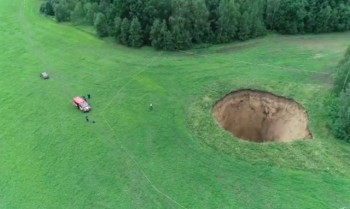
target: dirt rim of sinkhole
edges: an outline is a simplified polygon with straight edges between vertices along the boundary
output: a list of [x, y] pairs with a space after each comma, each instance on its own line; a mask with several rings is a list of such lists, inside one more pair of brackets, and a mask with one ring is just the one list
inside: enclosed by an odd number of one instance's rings
[[293, 100], [267, 92], [247, 89], [235, 91], [228, 94], [216, 103], [213, 109], [213, 115], [221, 126], [221, 127], [230, 132], [235, 136], [241, 139], [253, 142], [289, 142], [297, 140], [305, 140], [313, 138], [308, 126], [308, 115], [302, 106]]

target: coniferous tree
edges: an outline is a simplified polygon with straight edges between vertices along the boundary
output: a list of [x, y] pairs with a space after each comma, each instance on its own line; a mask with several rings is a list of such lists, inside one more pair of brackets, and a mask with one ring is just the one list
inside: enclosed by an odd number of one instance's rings
[[247, 11], [244, 11], [240, 19], [239, 23], [238, 34], [237, 34], [239, 39], [243, 41], [248, 39], [250, 36], [250, 27], [249, 16]]
[[338, 98], [336, 98], [336, 105], [335, 109], [331, 113], [332, 119], [331, 130], [332, 132], [337, 138], [345, 140], [350, 143], [350, 107], [349, 109], [350, 103], [350, 90], [348, 86], [346, 89], [341, 92]]
[[164, 34], [164, 45], [163, 49], [168, 50], [170, 51], [175, 49], [175, 45], [173, 39], [172, 34], [169, 30], [165, 30], [163, 34]]
[[189, 17], [191, 21], [191, 27], [190, 25], [191, 30], [190, 32], [194, 42], [196, 43], [200, 43], [207, 42], [208, 38], [209, 30], [209, 22], [208, 24], [209, 13], [205, 3], [205, 0], [191, 0], [190, 3], [190, 13]]
[[139, 21], [137, 17], [135, 17], [131, 22], [130, 26], [129, 45], [133, 47], [141, 47], [143, 43], [142, 32], [141, 26]]
[[336, 28], [337, 28], [337, 24], [339, 20], [338, 10], [335, 8], [330, 7], [332, 8], [331, 15], [329, 22], [330, 32], [333, 31], [337, 31]]
[[327, 32], [329, 31], [330, 26], [330, 22], [332, 14], [332, 10], [328, 3], [321, 8], [316, 15], [318, 17], [316, 18], [323, 21], [319, 21], [315, 22], [315, 27], [316, 25], [314, 32], [318, 33]]
[[221, 0], [220, 3], [218, 10], [219, 17], [217, 23], [218, 27], [217, 34], [217, 41], [220, 43], [226, 43], [231, 41], [235, 38], [238, 26], [238, 21], [240, 17], [240, 13], [238, 9], [238, 7], [235, 1], [236, 0]]
[[338, 10], [338, 15], [339, 17], [337, 26], [338, 31], [345, 31], [350, 29], [350, 9], [349, 2], [347, 5], [343, 3], [340, 3]]
[[162, 26], [161, 21], [159, 19], [155, 19], [157, 20], [154, 20], [150, 33], [151, 44], [154, 48], [158, 49], [162, 49], [164, 45], [163, 46], [162, 33], [161, 35]]
[[108, 34], [107, 24], [105, 15], [102, 13], [100, 12], [96, 14], [96, 16], [94, 24], [97, 34], [100, 37], [106, 37]]
[[173, 11], [173, 15], [169, 19], [172, 36], [172, 37], [174, 41], [174, 45], [176, 49], [188, 49], [192, 45], [191, 26], [190, 14], [191, 15], [189, 0], [173, 0], [172, 3]]
[[70, 13], [67, 2], [65, 1], [60, 1], [57, 5], [56, 3], [54, 9], [56, 20], [59, 22], [69, 21], [70, 19]]
[[281, 0], [266, 0], [266, 8], [264, 12], [265, 12], [265, 22], [268, 29], [273, 30], [275, 29], [275, 21], [278, 17], [278, 15], [277, 13], [279, 9]]
[[165, 20], [163, 20], [161, 27], [161, 32], [160, 30], [161, 35], [162, 45], [162, 49], [169, 50], [174, 50], [175, 48], [174, 42], [173, 39], [172, 34], [169, 29], [167, 25]]
[[120, 43], [124, 45], [128, 45], [129, 37], [130, 23], [128, 19], [127, 18], [123, 18], [123, 20], [121, 24], [121, 29], [119, 39]]
[[115, 30], [114, 30], [115, 32], [114, 37], [117, 39], [115, 40], [119, 40], [119, 39], [121, 32], [121, 25], [122, 21], [120, 17], [116, 17], [114, 20], [114, 24]]
[[307, 4], [305, 0], [301, 0], [298, 5], [297, 8], [296, 18], [297, 22], [297, 29], [298, 33], [304, 33], [305, 31], [305, 19], [307, 15], [307, 11], [306, 8]]
[[[277, 16], [275, 26], [275, 28], [279, 31], [283, 33], [290, 34], [295, 34], [304, 30], [304, 23], [306, 15], [305, 1], [303, 0], [282, 0], [279, 9], [277, 12]], [[313, 17], [310, 14], [309, 15], [309, 17]]]
[[81, 24], [84, 20], [85, 14], [83, 6], [81, 2], [77, 2], [73, 11], [71, 14], [71, 19], [73, 23], [77, 24]]
[[315, 25], [317, 18], [316, 13], [318, 12], [318, 8], [317, 1], [319, 0], [309, 0], [307, 4], [306, 5], [305, 10], [306, 8], [306, 13], [304, 23], [304, 31], [307, 32], [313, 32], [315, 29]]
[[217, 21], [219, 16], [218, 11], [219, 4], [220, 0], [206, 0], [206, 5], [208, 9], [209, 14], [208, 18], [209, 30], [208, 40], [211, 42], [216, 42], [216, 32], [218, 31], [218, 27]]
[[[258, 4], [263, 1], [259, 0], [238, 0], [239, 6], [240, 4], [240, 11], [242, 16], [245, 12], [246, 14], [244, 18], [240, 16], [240, 19], [239, 17], [240, 22], [245, 22], [247, 26], [248, 24], [249, 29], [244, 30], [249, 31], [246, 35], [245, 40], [254, 37], [261, 35], [261, 28], [258, 27], [261, 25], [260, 22], [263, 18], [260, 11], [263, 11], [260, 9], [258, 9], [262, 6]], [[242, 33], [238, 32], [237, 36], [241, 36], [242, 38]], [[238, 27], [241, 27], [240, 23]]]
[[187, 28], [186, 27], [186, 19], [182, 17], [171, 17], [170, 19], [171, 31], [171, 35], [174, 42], [174, 47], [177, 49], [186, 49], [190, 48], [192, 44], [191, 35]]
[[166, 20], [168, 21], [172, 10], [171, 7], [171, 1], [169, 0], [146, 0], [145, 4], [145, 8], [143, 10], [143, 22], [141, 22], [141, 25], [143, 25], [143, 29], [144, 33], [143, 32], [144, 40], [144, 44], [151, 44], [150, 31], [151, 33], [152, 26], [155, 20], [157, 19], [162, 20]]
[[336, 69], [334, 83], [334, 88], [333, 90], [336, 95], [337, 95], [341, 94], [339, 93], [346, 90], [346, 86], [347, 88], [350, 84], [350, 48], [349, 46], [343, 58], [339, 63]]
[[94, 21], [94, 16], [96, 12], [97, 14], [98, 8], [98, 7], [97, 3], [93, 3], [87, 2], [89, 3], [84, 4], [84, 10], [85, 16], [84, 20], [86, 24], [93, 25]]
[[55, 14], [53, 5], [51, 1], [45, 1], [43, 2], [42, 3], [40, 8], [40, 12], [50, 16], [54, 16]]
[[336, 96], [333, 100], [331, 104], [328, 105], [330, 113], [331, 118], [331, 122], [330, 127], [333, 134], [338, 138], [347, 140], [347, 142], [350, 142], [350, 87], [349, 89], [350, 81], [349, 83], [350, 77], [350, 47], [348, 47], [344, 57], [339, 63], [337, 67], [336, 76], [334, 82], [334, 88], [333, 90]]

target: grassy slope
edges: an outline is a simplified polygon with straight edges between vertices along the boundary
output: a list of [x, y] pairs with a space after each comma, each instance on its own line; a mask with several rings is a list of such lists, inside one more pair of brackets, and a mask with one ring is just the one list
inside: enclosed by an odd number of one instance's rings
[[[322, 102], [327, 95], [329, 69], [335, 65], [349, 41], [349, 34], [338, 34], [314, 36], [283, 37], [274, 35], [247, 43], [217, 46], [204, 50], [196, 50], [185, 53], [160, 53], [150, 49], [134, 50], [99, 40], [90, 35], [66, 25], [58, 24], [38, 15], [38, 2], [34, 0], [1, 0], [0, 5], [0, 38], [2, 42], [0, 55], [0, 116], [0, 208], [216, 208], [333, 208], [350, 207], [350, 149], [348, 144], [332, 139], [324, 128], [325, 114]], [[242, 87], [257, 87], [295, 98], [307, 108], [311, 117], [311, 127], [316, 140], [289, 144], [269, 144], [261, 145], [232, 140], [228, 134], [217, 127], [210, 115], [210, 105], [228, 91]], [[89, 115], [97, 124], [84, 123], [84, 115], [73, 108], [70, 101], [73, 96], [91, 93], [93, 110]], [[48, 71], [53, 79], [42, 82], [38, 77], [40, 71]], [[150, 101], [155, 104], [155, 112], [147, 112]]]

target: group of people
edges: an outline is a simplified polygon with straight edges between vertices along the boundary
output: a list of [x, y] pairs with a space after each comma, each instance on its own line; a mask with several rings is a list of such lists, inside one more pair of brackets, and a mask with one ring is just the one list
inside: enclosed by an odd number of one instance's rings
[[86, 101], [88, 101], [86, 100], [91, 98], [91, 95], [89, 94], [87, 94], [87, 98], [84, 96], [81, 97]]
[[[88, 115], [85, 116], [86, 122], [89, 122], [90, 121]], [[93, 123], [95, 123], [94, 119], [92, 122]]]
[[[91, 98], [91, 95], [89, 94], [88, 93], [86, 97], [84, 96], [81, 97], [86, 101], [88, 101], [86, 100]], [[86, 122], [89, 122], [90, 120], [88, 116], [89, 115], [85, 115], [85, 118]], [[150, 103], [149, 110], [152, 111], [153, 109], [153, 105], [154, 104]], [[95, 123], [95, 121], [92, 121], [92, 123]]]
[[[86, 97], [84, 96], [81, 97], [86, 101], [88, 101], [86, 100], [91, 98], [91, 95], [89, 94], [88, 93]], [[85, 115], [85, 119], [87, 123], [88, 122], [90, 121], [88, 115]], [[92, 121], [92, 123], [95, 123], [95, 121]]]

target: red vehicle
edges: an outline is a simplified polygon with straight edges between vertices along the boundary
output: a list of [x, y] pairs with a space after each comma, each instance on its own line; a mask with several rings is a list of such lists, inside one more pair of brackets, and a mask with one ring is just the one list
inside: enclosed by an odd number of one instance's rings
[[77, 107], [79, 109], [84, 112], [87, 112], [91, 110], [91, 108], [89, 104], [84, 99], [80, 97], [75, 97], [73, 100], [73, 105]]

